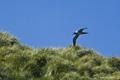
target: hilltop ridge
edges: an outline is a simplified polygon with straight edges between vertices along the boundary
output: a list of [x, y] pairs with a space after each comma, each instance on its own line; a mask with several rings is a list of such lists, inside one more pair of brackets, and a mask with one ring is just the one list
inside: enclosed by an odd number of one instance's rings
[[4, 32], [0, 32], [0, 80], [97, 80], [102, 80], [111, 79], [113, 80], [120, 79], [119, 74], [120, 76], [120, 58], [114, 56], [109, 58], [104, 57], [99, 54], [91, 49], [87, 49], [83, 48], [78, 45], [75, 46], [75, 47], [71, 45], [63, 49], [64, 48], [46, 48], [34, 49], [28, 46], [22, 45], [21, 45], [17, 39], [9, 34]]

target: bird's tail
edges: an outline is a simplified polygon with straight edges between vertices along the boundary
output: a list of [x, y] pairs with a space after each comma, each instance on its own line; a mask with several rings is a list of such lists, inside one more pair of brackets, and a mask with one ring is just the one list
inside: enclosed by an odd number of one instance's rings
[[88, 34], [88, 32], [82, 32], [82, 34]]

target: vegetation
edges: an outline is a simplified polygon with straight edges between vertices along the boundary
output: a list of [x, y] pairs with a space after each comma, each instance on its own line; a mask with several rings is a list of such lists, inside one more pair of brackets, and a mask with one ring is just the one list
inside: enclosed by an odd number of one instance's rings
[[100, 55], [91, 49], [87, 49], [83, 48], [78, 45], [74, 47], [75, 46], [69, 46], [65, 48], [48, 48], [34, 49], [30, 47], [26, 46], [20, 44], [17, 39], [7, 33], [1, 32], [0, 33], [0, 80], [119, 80], [120, 78], [120, 58], [114, 56], [114, 57], [107, 58]]

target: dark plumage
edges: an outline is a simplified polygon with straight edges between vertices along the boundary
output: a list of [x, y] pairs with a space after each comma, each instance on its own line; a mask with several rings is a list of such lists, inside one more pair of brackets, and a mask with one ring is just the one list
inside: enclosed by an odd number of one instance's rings
[[88, 28], [83, 28], [78, 31], [76, 31], [72, 34], [74, 35], [75, 33], [76, 35], [73, 39], [73, 44], [75, 47], [76, 43], [76, 39], [80, 36], [78, 35], [87, 34], [89, 33], [85, 32], [81, 32], [85, 29], [86, 29]]

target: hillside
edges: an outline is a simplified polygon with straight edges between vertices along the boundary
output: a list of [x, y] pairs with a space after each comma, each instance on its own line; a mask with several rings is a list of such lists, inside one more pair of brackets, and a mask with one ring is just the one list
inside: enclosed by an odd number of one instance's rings
[[107, 58], [100, 55], [91, 49], [87, 49], [83, 48], [78, 45], [74, 47], [75, 46], [68, 46], [65, 48], [46, 48], [36, 49], [36, 50], [28, 46], [22, 45], [18, 42], [18, 40], [9, 34], [8, 33], [0, 32], [0, 80], [115, 80], [120, 79], [120, 58], [117, 57], [113, 57]]

